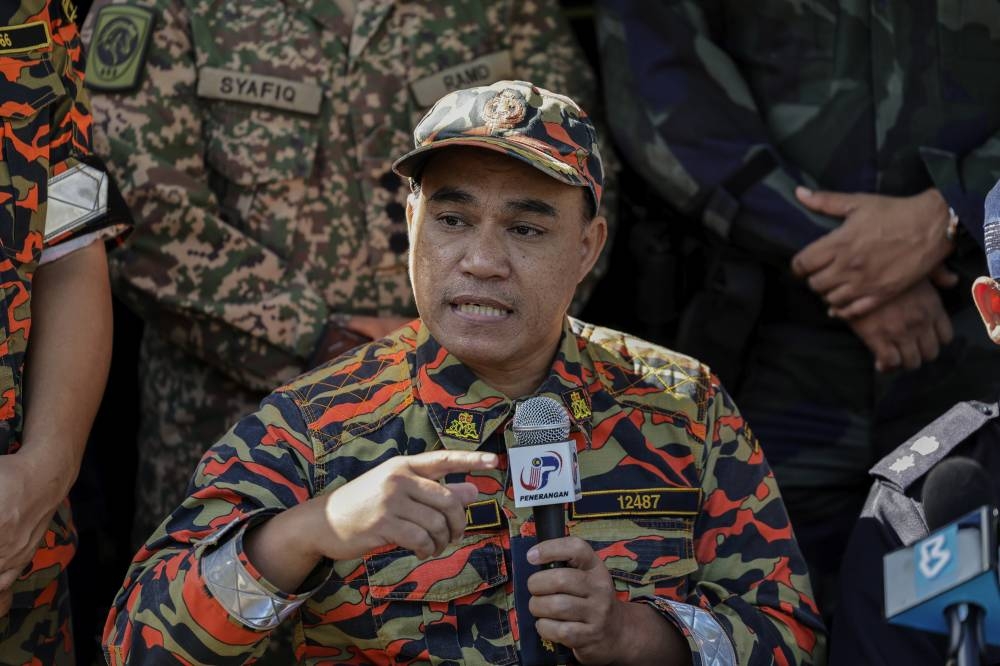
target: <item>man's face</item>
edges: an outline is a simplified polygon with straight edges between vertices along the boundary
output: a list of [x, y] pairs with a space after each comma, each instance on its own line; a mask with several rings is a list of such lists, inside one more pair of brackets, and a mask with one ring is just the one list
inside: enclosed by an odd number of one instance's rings
[[521, 161], [491, 151], [459, 147], [441, 150], [430, 159], [423, 172], [420, 191], [408, 201], [411, 239], [410, 270], [418, 311], [433, 336], [450, 352], [487, 380], [492, 373], [547, 371], [559, 339], [563, 321], [577, 285], [594, 264], [606, 237], [606, 222], [599, 217], [584, 223], [587, 190], [561, 183]]

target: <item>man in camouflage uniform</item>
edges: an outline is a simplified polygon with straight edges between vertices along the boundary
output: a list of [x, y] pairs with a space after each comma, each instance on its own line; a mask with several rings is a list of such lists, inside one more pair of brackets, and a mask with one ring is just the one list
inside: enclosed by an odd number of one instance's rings
[[[295, 621], [298, 659], [308, 663], [546, 663], [546, 640], [564, 643], [581, 663], [814, 664], [825, 643], [806, 574], [778, 490], [757, 442], [716, 378], [699, 362], [608, 329], [596, 328], [566, 316], [575, 288], [595, 262], [606, 239], [606, 220], [597, 215], [603, 187], [603, 167], [590, 120], [571, 99], [517, 80], [450, 93], [436, 104], [415, 129], [416, 148], [395, 163], [395, 171], [414, 183], [406, 212], [411, 243], [410, 272], [421, 318], [380, 341], [365, 345], [279, 389], [205, 454], [186, 499], [138, 553], [108, 620], [105, 646], [111, 664], [142, 663], [174, 657], [192, 663], [239, 662], [257, 653], [274, 627]], [[545, 396], [566, 405], [579, 458], [583, 496], [568, 512], [569, 536], [535, 544], [531, 509], [515, 508], [505, 452], [514, 440], [509, 420], [519, 398]], [[565, 560], [568, 568], [526, 572], [524, 567]], [[528, 608], [513, 601], [517, 589], [530, 592]]]
[[79, 60], [81, 49], [71, 3], [27, 0], [0, 7], [0, 222], [2, 315], [0, 326], [0, 507], [0, 664], [73, 664], [73, 648], [66, 568], [75, 550], [76, 538], [66, 497], [78, 471], [89, 429], [99, 403], [110, 360], [111, 336], [111, 306], [103, 239], [121, 231], [108, 225], [105, 216], [107, 189], [103, 172], [80, 162], [90, 151], [90, 119]]
[[[839, 666], [909, 664], [934, 666], [946, 663], [948, 637], [889, 624], [884, 617], [883, 557], [888, 553], [913, 544], [929, 534], [923, 507], [924, 483], [931, 470], [940, 462], [955, 456], [972, 459], [982, 465], [993, 485], [993, 497], [1000, 497], [1000, 407], [994, 396], [989, 402], [967, 401], [958, 403], [876, 464], [870, 471], [874, 481], [860, 518], [854, 528], [844, 554], [844, 565], [852, 574], [842, 578], [830, 657], [832, 664]], [[973, 285], [972, 296], [991, 341], [1000, 346], [1000, 186], [999, 182], [986, 199], [984, 226], [989, 275], [978, 278]], [[983, 660], [983, 664], [1000, 664], [1000, 649], [989, 646]]]
[[96, 149], [107, 161], [138, 223], [128, 246], [111, 258], [115, 287], [147, 323], [141, 350], [141, 418], [135, 535], [140, 543], [178, 503], [199, 457], [236, 419], [254, 409], [268, 389], [358, 344], [389, 332], [415, 313], [406, 273], [405, 182], [391, 171], [391, 157], [407, 149], [410, 128], [439, 96], [457, 87], [517, 76], [593, 100], [593, 79], [553, 0], [531, 3], [508, 0], [461, 0], [441, 3], [361, 0], [234, 3], [172, 0], [96, 1], [83, 31], [88, 45], [88, 84], [94, 97]]
[[1000, 358], [978, 333], [977, 314], [954, 284], [970, 285], [982, 261], [982, 201], [1000, 173], [1000, 83], [994, 73], [1000, 57], [1000, 4], [984, 2], [802, 2], [677, 1], [657, 3], [605, 0], [598, 20], [608, 99], [628, 100], [609, 109], [610, 122], [624, 154], [659, 194], [698, 223], [716, 255], [705, 292], [695, 298], [682, 325], [680, 348], [718, 366], [741, 370], [722, 374], [763, 442], [781, 486], [822, 602], [836, 577], [842, 545], [865, 496], [867, 467], [957, 400], [996, 394], [1000, 387]]

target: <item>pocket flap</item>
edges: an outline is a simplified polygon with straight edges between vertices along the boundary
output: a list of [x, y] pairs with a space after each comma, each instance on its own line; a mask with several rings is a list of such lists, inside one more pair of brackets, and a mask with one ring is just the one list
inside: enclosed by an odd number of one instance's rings
[[65, 94], [64, 86], [47, 57], [36, 58], [0, 56], [0, 117], [18, 120], [32, 117], [42, 109]]
[[364, 556], [364, 561], [369, 583], [369, 593], [373, 600], [387, 600], [425, 602], [445, 602], [499, 585], [507, 581], [508, 574], [500, 535], [467, 535], [457, 544], [451, 545], [439, 556], [420, 561], [411, 550], [397, 548]]
[[317, 151], [318, 135], [314, 120], [285, 112], [224, 102], [212, 102], [212, 111], [208, 120], [206, 157], [209, 164], [231, 182], [246, 187], [258, 184], [308, 178], [311, 174]]
[[636, 584], [646, 584], [664, 579], [679, 577], [692, 572], [697, 568], [693, 545], [693, 521], [679, 518], [658, 518], [654, 519], [604, 519], [582, 520], [570, 525], [570, 534], [586, 540], [605, 564], [612, 576]]

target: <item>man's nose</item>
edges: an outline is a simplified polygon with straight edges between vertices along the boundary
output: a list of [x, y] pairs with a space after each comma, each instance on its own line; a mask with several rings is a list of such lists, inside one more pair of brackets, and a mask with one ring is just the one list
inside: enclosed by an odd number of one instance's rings
[[504, 230], [486, 229], [481, 227], [471, 234], [468, 242], [465, 246], [460, 268], [467, 274], [482, 279], [506, 278], [510, 272], [510, 262], [509, 251], [503, 236]]

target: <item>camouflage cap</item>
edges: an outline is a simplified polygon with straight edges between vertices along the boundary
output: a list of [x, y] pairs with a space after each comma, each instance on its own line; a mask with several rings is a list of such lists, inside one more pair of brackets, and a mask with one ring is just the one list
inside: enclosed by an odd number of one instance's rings
[[590, 189], [596, 211], [600, 203], [604, 179], [603, 166], [598, 148], [595, 128], [587, 115], [573, 100], [523, 81], [500, 81], [490, 85], [454, 91], [439, 99], [418, 124], [414, 131], [415, 149], [397, 160], [393, 166], [394, 172], [416, 179], [430, 151], [451, 146], [473, 146], [504, 153], [531, 165], [559, 181]]
[[986, 257], [990, 276], [996, 279], [1000, 279], [1000, 182], [998, 182], [987, 195], [985, 203], [984, 220], [984, 233]]

